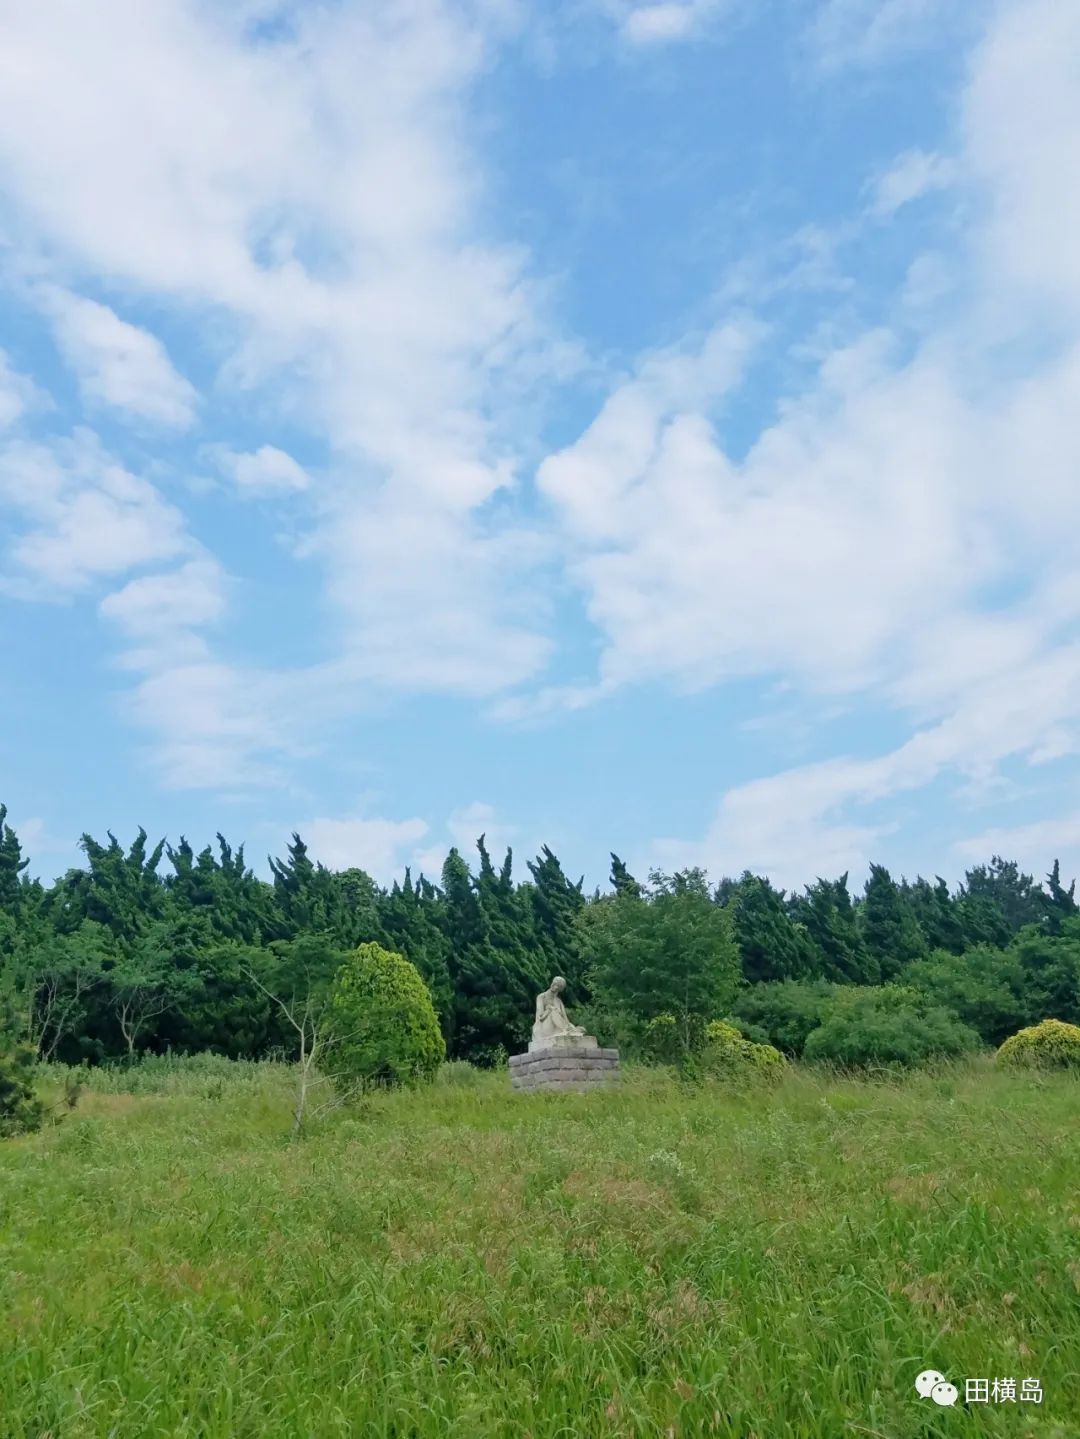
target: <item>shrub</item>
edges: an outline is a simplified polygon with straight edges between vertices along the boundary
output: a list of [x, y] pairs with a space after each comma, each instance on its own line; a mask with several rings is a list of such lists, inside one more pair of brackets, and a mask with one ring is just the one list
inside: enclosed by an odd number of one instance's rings
[[653, 1018], [645, 1027], [642, 1045], [644, 1056], [654, 1063], [671, 1064], [678, 1062], [683, 1048], [680, 1038], [678, 1025], [674, 1015], [665, 1012]]
[[754, 985], [740, 992], [734, 1006], [734, 1018], [744, 1026], [752, 1027], [755, 1037], [766, 1040], [786, 1055], [797, 1057], [802, 1055], [809, 1035], [819, 1026], [835, 997], [843, 987], [822, 980], [810, 981], [785, 980]]
[[937, 950], [926, 959], [913, 962], [904, 970], [904, 983], [919, 989], [933, 1002], [953, 1011], [963, 1023], [974, 1029], [987, 1044], [998, 1046], [1031, 1016], [1024, 965], [1012, 950], [999, 950], [987, 945], [977, 945], [959, 955]]
[[334, 1080], [347, 1090], [362, 1082], [413, 1083], [432, 1078], [445, 1058], [445, 1045], [428, 989], [416, 968], [404, 957], [372, 943], [360, 945], [339, 970], [334, 983], [331, 1001]]
[[32, 1078], [37, 1058], [32, 1047], [16, 1039], [10, 1031], [0, 1030], [0, 1137], [10, 1137], [40, 1129], [43, 1118], [43, 1106], [34, 1093]]
[[453, 1088], [473, 1088], [483, 1082], [484, 1077], [482, 1069], [467, 1061], [455, 1059], [441, 1064], [436, 1073], [437, 1082], [441, 1085]]
[[960, 1057], [979, 1046], [979, 1036], [948, 1009], [933, 1004], [919, 991], [886, 984], [880, 987], [842, 987], [819, 1027], [812, 1031], [805, 1043], [804, 1058], [815, 1061], [830, 1061], [850, 1068], [889, 1065], [912, 1067], [937, 1059]]
[[997, 1053], [998, 1060], [1009, 1065], [1054, 1068], [1080, 1068], [1080, 1027], [1055, 1019], [1047, 1019], [1036, 1025], [1022, 1029], [1004, 1041]]
[[744, 1038], [737, 1028], [729, 1022], [717, 1020], [706, 1025], [701, 1067], [708, 1073], [728, 1078], [779, 1078], [786, 1066], [785, 1057], [773, 1045], [756, 1043]]

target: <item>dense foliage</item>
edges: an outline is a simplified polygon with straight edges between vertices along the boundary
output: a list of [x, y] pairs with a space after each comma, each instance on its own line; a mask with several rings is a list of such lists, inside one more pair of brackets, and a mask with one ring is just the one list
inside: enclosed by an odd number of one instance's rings
[[[548, 847], [527, 864], [525, 882], [515, 879], [510, 851], [496, 864], [480, 836], [475, 865], [453, 848], [436, 880], [409, 872], [386, 888], [359, 869], [331, 870], [314, 860], [298, 834], [261, 879], [223, 835], [197, 853], [186, 839], [151, 845], [142, 829], [126, 848], [115, 836], [81, 838], [85, 862], [47, 885], [28, 877], [28, 860], [0, 805], [0, 989], [18, 1016], [12, 1033], [44, 1058], [93, 1063], [145, 1054], [210, 1051], [235, 1058], [296, 1054], [301, 1040], [294, 1016], [328, 1000], [333, 977], [358, 946], [376, 945], [409, 961], [425, 983], [449, 1057], [496, 1064], [528, 1042], [536, 995], [557, 972], [567, 977], [571, 1017], [628, 1054], [698, 1051], [709, 1023], [729, 1016], [749, 1041], [771, 1044], [786, 1055], [820, 1054], [953, 1052], [972, 1031], [986, 1046], [1048, 1018], [1080, 1024], [1080, 913], [1056, 862], [1043, 885], [1001, 857], [970, 870], [954, 892], [940, 879], [899, 880], [875, 864], [862, 894], [851, 893], [847, 876], [816, 880], [794, 895], [749, 872], [711, 884], [700, 869], [638, 878], [613, 854], [610, 890], [587, 895]], [[898, 1008], [862, 996], [888, 982], [918, 996]]]
[[1080, 1068], [1080, 1027], [1053, 1019], [1048, 1019], [1035, 1026], [1022, 1029], [1004, 1042], [998, 1052], [998, 1060], [1011, 1065], [1041, 1068]]
[[978, 1048], [979, 1036], [951, 1011], [935, 1004], [918, 991], [893, 984], [878, 987], [853, 987], [840, 994], [828, 1008], [821, 1024], [809, 1034], [803, 1051], [805, 1059], [830, 1062], [848, 1068], [887, 1066], [915, 1067], [929, 1061], [957, 1058]]
[[30, 1044], [16, 1037], [15, 1028], [10, 1019], [6, 1017], [6, 1022], [0, 1026], [0, 1137], [9, 1137], [41, 1128], [44, 1107], [35, 1094], [32, 1080], [37, 1057], [33, 1048]]
[[356, 1083], [373, 1082], [409, 1083], [431, 1078], [445, 1058], [446, 1050], [429, 992], [417, 970], [406, 958], [370, 942], [359, 946], [336, 974], [331, 999], [332, 1074], [339, 1085], [347, 1090]]

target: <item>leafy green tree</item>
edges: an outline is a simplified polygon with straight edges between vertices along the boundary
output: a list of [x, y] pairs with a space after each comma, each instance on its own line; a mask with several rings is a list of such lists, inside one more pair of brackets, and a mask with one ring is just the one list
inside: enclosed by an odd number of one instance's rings
[[130, 1058], [142, 1039], [144, 1047], [152, 1047], [159, 1021], [172, 1010], [181, 1007], [198, 988], [200, 963], [212, 941], [211, 922], [203, 910], [173, 911], [156, 920], [133, 942], [115, 945], [114, 958], [105, 966], [109, 1005]]
[[898, 975], [911, 960], [925, 957], [928, 952], [927, 945], [910, 905], [886, 868], [872, 863], [859, 915], [862, 937], [871, 958], [877, 962], [882, 979], [888, 981]]
[[98, 1012], [103, 995], [107, 993], [107, 976], [118, 956], [117, 941], [105, 925], [86, 919], [71, 933], [54, 934], [30, 945], [20, 954], [18, 991], [22, 998], [26, 1033], [42, 1059], [62, 1058], [77, 1060], [88, 1053], [94, 1057], [104, 1057], [104, 1052], [86, 1032], [87, 1018]]
[[1020, 932], [1009, 947], [1008, 954], [1018, 961], [1023, 970], [1027, 1017], [1033, 1022], [1052, 1017], [1070, 1023], [1080, 1023], [1080, 918], [1061, 918], [1059, 931], [1054, 934], [1034, 925]]
[[649, 1022], [666, 1013], [674, 1016], [682, 1049], [689, 1050], [699, 1044], [706, 1022], [728, 1012], [739, 983], [739, 960], [729, 910], [713, 904], [703, 872], [691, 869], [672, 876], [653, 871], [646, 893], [640, 899], [627, 894], [609, 896], [587, 907], [578, 918], [583, 952], [590, 964], [596, 999], [610, 1011], [625, 1014], [642, 1033]]
[[234, 940], [213, 940], [195, 955], [192, 967], [186, 971], [184, 991], [162, 1015], [158, 1023], [157, 1041], [168, 1048], [188, 1053], [211, 1052], [235, 1058], [263, 1055], [273, 1042], [282, 1043], [282, 1034], [269, 996], [251, 979], [253, 974], [267, 978], [277, 969], [278, 959], [270, 950]]
[[402, 956], [374, 944], [363, 944], [349, 957], [337, 976], [333, 987], [331, 1028], [333, 1077], [338, 1086], [347, 1090], [364, 1083], [415, 1083], [431, 1079], [447, 1054], [429, 992], [417, 970]]

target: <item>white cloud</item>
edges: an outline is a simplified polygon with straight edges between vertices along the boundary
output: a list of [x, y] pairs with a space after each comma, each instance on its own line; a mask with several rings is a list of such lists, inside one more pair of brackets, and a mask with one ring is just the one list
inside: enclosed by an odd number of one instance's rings
[[1039, 878], [1048, 872], [1055, 858], [1061, 861], [1062, 875], [1067, 885], [1070, 876], [1080, 874], [1080, 810], [1021, 825], [988, 829], [979, 834], [956, 842], [951, 848], [958, 861], [967, 865], [985, 863], [989, 857], [996, 854], [1013, 859], [1023, 868]]
[[207, 556], [192, 560], [174, 571], [140, 577], [104, 598], [98, 609], [105, 618], [117, 623], [131, 638], [160, 644], [165, 635], [184, 629], [199, 628], [217, 621], [223, 613], [225, 605], [224, 577], [219, 565]]
[[624, 37], [633, 44], [643, 46], [688, 39], [700, 31], [706, 23], [727, 8], [727, 0], [659, 0], [659, 3], [637, 3], [622, 7], [621, 26]]
[[1002, 7], [975, 55], [962, 116], [966, 168], [983, 190], [987, 210], [977, 238], [982, 265], [1002, 294], [997, 303], [1014, 304], [1019, 285], [1021, 306], [1039, 304], [1039, 319], [1057, 324], [1067, 316], [1075, 336], [1080, 307], [1080, 247], [1074, 240], [1080, 229], [1080, 188], [1074, 181], [1080, 166], [1080, 15], [1075, 6], [1052, 0], [1027, 0]]
[[[133, 10], [124, 0], [105, 0], [91, 12], [77, 0], [59, 0], [47, 17], [33, 0], [10, 0], [0, 63], [0, 179], [31, 240], [36, 265], [54, 263], [58, 276], [84, 275], [198, 318], [216, 346], [231, 346], [219, 385], [260, 390], [280, 412], [326, 441], [333, 459], [320, 476], [310, 553], [323, 567], [341, 641], [340, 663], [323, 672], [329, 684], [486, 693], [529, 679], [549, 658], [531, 582], [542, 544], [525, 530], [495, 526], [475, 513], [496, 494], [508, 498], [516, 480], [515, 415], [550, 375], [566, 373], [567, 348], [550, 333], [525, 252], [492, 239], [479, 219], [487, 203], [465, 101], [507, 19], [500, 4], [308, 7], [288, 10], [272, 36], [251, 44], [244, 9], [170, 0]], [[111, 314], [71, 299], [68, 310], [105, 328], [92, 381], [110, 401], [165, 418], [170, 409], [164, 370], [145, 385], [148, 351]], [[247, 491], [300, 486], [300, 473], [268, 445], [237, 461], [233, 478]], [[178, 423], [186, 402], [173, 393]]]
[[875, 217], [883, 219], [891, 218], [901, 207], [930, 193], [947, 188], [953, 184], [956, 176], [956, 165], [948, 157], [919, 150], [910, 150], [898, 157], [891, 166], [875, 179], [872, 187], [871, 212]]
[[31, 380], [13, 369], [5, 352], [0, 349], [0, 431], [10, 428], [22, 417], [38, 397], [36, 388]]
[[154, 486], [131, 473], [109, 456], [90, 432], [80, 431], [71, 439], [48, 445], [25, 442], [10, 442], [0, 453], [0, 501], [28, 522], [11, 543], [7, 553], [15, 573], [4, 582], [7, 589], [45, 596], [80, 592], [97, 580], [182, 554], [190, 545], [182, 515], [164, 500]]
[[[641, 371], [617, 387], [580, 441], [545, 462], [539, 480], [576, 544], [573, 566], [589, 614], [604, 640], [596, 693], [657, 678], [702, 688], [738, 675], [778, 676], [806, 692], [860, 693], [905, 709], [923, 728], [897, 750], [874, 760], [828, 760], [729, 791], [704, 842], [660, 841], [657, 857], [687, 863], [706, 855], [714, 868], [754, 864], [785, 881], [866, 863], [889, 826], [868, 807], [942, 778], [984, 793], [1006, 759], [1040, 762], [1080, 745], [1080, 662], [1073, 642], [1080, 615], [1073, 538], [1080, 523], [1080, 431], [1075, 422], [1080, 385], [1080, 276], [1068, 218], [1080, 157], [1080, 12], [1035, 0], [1002, 6], [974, 56], [962, 101], [955, 166], [902, 156], [878, 192], [885, 210], [946, 178], [966, 188], [968, 231], [951, 257], [934, 256], [938, 288], [957, 270], [970, 301], [924, 319], [919, 338], [883, 327], [826, 354], [813, 383], [781, 404], [776, 421], [738, 458], [724, 444], [723, 424], [684, 381], [659, 402], [642, 400]], [[900, 23], [932, 18], [927, 6], [830, 6], [830, 12], [879, 24], [875, 47]], [[1023, 597], [987, 606], [994, 593]]]
[[93, 404], [103, 405], [167, 427], [186, 429], [194, 419], [197, 396], [193, 386], [175, 370], [161, 341], [149, 332], [122, 319], [106, 305], [55, 287], [44, 287], [39, 298], [50, 317], [60, 351], [77, 376], [83, 396]]
[[222, 466], [231, 476], [241, 494], [252, 496], [263, 496], [302, 491], [309, 487], [309, 479], [305, 470], [287, 453], [271, 445], [264, 445], [252, 453], [237, 454], [225, 451], [221, 456]]
[[456, 847], [474, 872], [479, 862], [476, 845], [482, 834], [485, 838], [485, 844], [494, 865], [499, 867], [517, 832], [516, 827], [500, 821], [493, 806], [483, 801], [475, 801], [452, 812], [445, 823], [442, 838], [423, 849], [415, 852], [412, 857], [412, 864], [415, 874], [421, 873], [437, 882], [445, 859], [451, 846]]
[[400, 876], [409, 849], [428, 832], [428, 823], [418, 818], [397, 821], [378, 817], [339, 819], [322, 817], [306, 820], [298, 826], [313, 859], [335, 870], [353, 867], [363, 869], [381, 883], [385, 884]]
[[820, 63], [830, 69], [846, 65], [873, 65], [923, 44], [941, 24], [950, 19], [949, 0], [823, 0], [816, 12], [810, 30], [811, 47]]
[[[748, 868], [768, 875], [781, 886], [799, 888], [814, 878], [849, 871], [864, 875], [871, 861], [881, 858], [881, 844], [897, 825], [872, 807], [924, 788], [943, 776], [955, 783], [965, 776], [979, 786], [1005, 760], [1022, 757], [1035, 764], [1060, 748], [1063, 733], [1080, 734], [1080, 645], [1049, 649], [1020, 664], [1003, 655], [992, 672], [974, 684], [967, 675], [956, 678], [963, 695], [946, 719], [917, 733], [894, 750], [870, 759], [843, 757], [814, 763], [735, 787], [723, 796], [705, 836], [688, 840], [664, 839], [655, 842], [652, 859], [668, 869], [703, 863], [715, 876]], [[983, 859], [993, 852], [1014, 853], [1000, 839], [984, 835], [953, 847], [955, 854]], [[1049, 740], [1054, 743], [1051, 752], [1039, 753]]]

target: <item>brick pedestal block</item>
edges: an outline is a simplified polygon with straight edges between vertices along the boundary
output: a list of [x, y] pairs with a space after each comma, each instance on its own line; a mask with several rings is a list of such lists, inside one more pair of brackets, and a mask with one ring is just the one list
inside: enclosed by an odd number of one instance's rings
[[509, 1069], [512, 1086], [515, 1090], [537, 1089], [582, 1090], [617, 1082], [619, 1073], [618, 1049], [601, 1049], [590, 1035], [553, 1042], [550, 1046], [509, 1057]]

